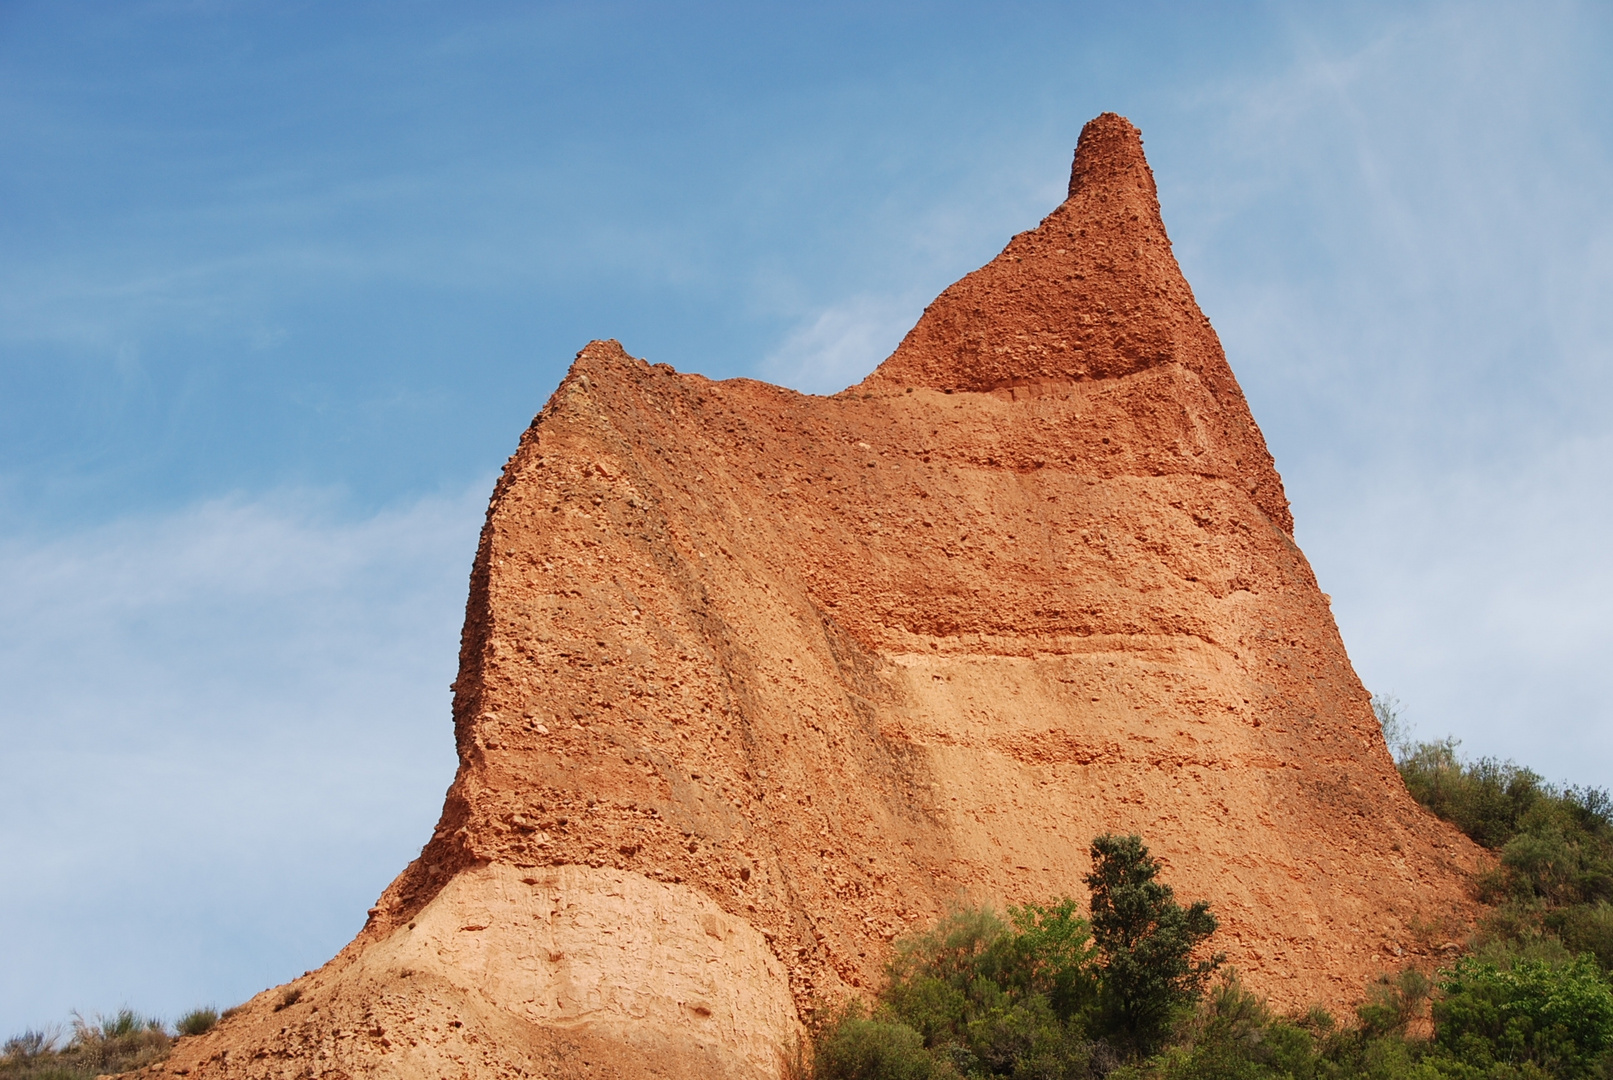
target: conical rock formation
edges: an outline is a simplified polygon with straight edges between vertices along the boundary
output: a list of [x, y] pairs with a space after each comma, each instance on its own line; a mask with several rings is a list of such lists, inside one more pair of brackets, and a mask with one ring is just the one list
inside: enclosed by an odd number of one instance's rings
[[324, 969], [256, 998], [209, 1036], [184, 1041], [160, 1072], [192, 1076], [773, 1076], [811, 1004], [877, 988], [893, 936], [928, 923], [961, 896], [1003, 904], [1083, 892], [1089, 839], [1104, 830], [1141, 832], [1183, 897], [1208, 899], [1223, 922], [1219, 942], [1250, 985], [1284, 1006], [1358, 1001], [1366, 979], [1440, 943], [1426, 928], [1471, 919], [1462, 883], [1479, 855], [1467, 841], [1414, 805], [1399, 781], [1323, 596], [1294, 540], [1282, 484], [1219, 345], [1173, 259], [1136, 129], [1110, 113], [1084, 129], [1065, 204], [935, 301], [892, 357], [861, 385], [825, 399], [742, 379], [718, 383], [631, 358], [614, 342], [591, 343], [521, 441], [497, 485], [475, 561], [453, 711], [460, 764], [440, 825], [418, 860], [385, 892], [360, 936]]

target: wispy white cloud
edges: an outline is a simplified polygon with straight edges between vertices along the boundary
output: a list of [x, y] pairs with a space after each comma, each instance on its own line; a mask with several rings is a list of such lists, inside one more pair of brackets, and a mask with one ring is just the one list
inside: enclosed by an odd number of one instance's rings
[[860, 381], [892, 352], [922, 312], [924, 301], [911, 297], [896, 298], [860, 294], [803, 317], [766, 358], [760, 368], [760, 377], [807, 393], [833, 393]]
[[480, 486], [462, 497], [429, 499], [355, 520], [337, 515], [335, 499], [304, 494], [205, 503], [175, 512], [125, 519], [60, 536], [0, 538], [0, 732], [10, 761], [29, 763], [0, 786], [0, 931], [0, 1020], [14, 1028], [61, 1019], [70, 1008], [105, 1009], [125, 1003], [170, 1014], [205, 1001], [227, 1004], [323, 961], [355, 931], [365, 908], [426, 838], [454, 765], [448, 707], [468, 570], [482, 503]]
[[1458, 734], [1471, 751], [1515, 758], [1554, 778], [1606, 787], [1613, 762], [1613, 729], [1605, 670], [1613, 648], [1613, 573], [1605, 554], [1613, 519], [1613, 435], [1575, 440], [1505, 470], [1403, 472], [1334, 470], [1318, 478], [1335, 483], [1328, 498], [1314, 499], [1301, 538], [1334, 602], [1334, 610], [1358, 670], [1371, 688], [1399, 695], [1423, 738]]
[[1613, 515], [1613, 287], [1613, 213], [1604, 196], [1613, 182], [1612, 144], [1598, 86], [1586, 82], [1589, 8], [1577, 6], [1436, 5], [1406, 10], [1351, 45], [1294, 22], [1291, 65], [1272, 76], [1236, 78], [1204, 91], [1191, 108], [1202, 120], [1201, 170], [1164, 190], [1180, 253], [1248, 391], [1294, 499], [1300, 539], [1330, 593], [1355, 664], [1370, 688], [1397, 692], [1426, 737], [1455, 732], [1476, 752], [1510, 755], [1556, 777], [1606, 785], [1613, 777], [1613, 696], [1600, 673], [1613, 649], [1613, 584], [1604, 555]]

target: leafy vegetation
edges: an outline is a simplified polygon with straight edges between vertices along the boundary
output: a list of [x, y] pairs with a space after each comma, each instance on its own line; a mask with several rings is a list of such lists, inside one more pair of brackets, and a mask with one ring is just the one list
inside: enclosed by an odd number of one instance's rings
[[1160, 868], [1137, 836], [1103, 835], [1092, 841], [1093, 872], [1085, 879], [1091, 894], [1092, 931], [1101, 959], [1099, 1027], [1126, 1053], [1150, 1053], [1162, 1043], [1180, 1009], [1196, 1000], [1213, 971], [1225, 960], [1220, 954], [1194, 962], [1193, 953], [1219, 926], [1206, 901], [1196, 901], [1185, 909], [1175, 902], [1172, 888], [1156, 880]]
[[1075, 1053], [1084, 1061], [1085, 1047], [1078, 1018], [1092, 1007], [1096, 994], [1090, 934], [1073, 901], [1011, 909], [1006, 919], [987, 909], [956, 910], [932, 930], [899, 942], [886, 994], [872, 1015], [855, 1003], [834, 1016], [823, 1030], [815, 1052], [816, 1076], [853, 1078], [940, 1077], [999, 1073], [1009, 1063], [1034, 1061], [1047, 1065]]
[[30, 1031], [7, 1040], [0, 1050], [0, 1076], [44, 1080], [76, 1080], [138, 1068], [166, 1058], [172, 1040], [161, 1022], [124, 1009], [108, 1017], [98, 1016], [92, 1021], [74, 1014], [71, 1035], [64, 1042], [56, 1032]]
[[1160, 866], [1139, 838], [1104, 835], [1092, 841], [1091, 922], [1081, 916], [1078, 902], [1070, 898], [1008, 909], [1006, 917], [983, 907], [956, 910], [931, 930], [898, 942], [886, 991], [871, 1011], [855, 1003], [833, 1014], [819, 1027], [814, 1049], [814, 1074], [822, 1080], [1004, 1076], [1052, 1078], [1098, 1075], [1161, 1044], [1183, 1012], [1189, 1010], [1222, 957], [1194, 958], [1217, 925], [1203, 901], [1182, 908], [1169, 886], [1157, 881]]
[[1573, 956], [1556, 937], [1508, 937], [1494, 932], [1471, 953], [1431, 978], [1412, 969], [1378, 980], [1347, 1024], [1318, 1009], [1295, 1016], [1278, 1016], [1205, 949], [1217, 926], [1206, 904], [1179, 905], [1139, 837], [1102, 836], [1094, 840], [1089, 922], [1071, 898], [995, 912], [987, 908], [957, 909], [932, 928], [898, 942], [887, 988], [870, 1008], [855, 1002], [822, 1016], [815, 1029], [810, 1070], [816, 1080], [956, 1080], [1007, 1076], [1024, 1080], [1321, 1080], [1610, 1080], [1613, 1076], [1613, 982], [1590, 953]]
[[1464, 761], [1453, 738], [1424, 743], [1412, 740], [1394, 698], [1375, 698], [1373, 704], [1408, 790], [1423, 805], [1499, 856], [1497, 868], [1476, 882], [1480, 899], [1496, 906], [1481, 929], [1480, 942], [1507, 943], [1548, 956], [1592, 955], [1604, 971], [1613, 971], [1613, 798], [1603, 789], [1551, 785], [1530, 769], [1491, 758]]
[[215, 1024], [219, 1014], [211, 1008], [193, 1010], [179, 1020], [177, 1035], [170, 1033], [160, 1019], [146, 1017], [126, 1008], [108, 1016], [96, 1016], [92, 1021], [74, 1013], [70, 1034], [64, 1038], [59, 1031], [29, 1031], [6, 1040], [0, 1047], [0, 1077], [4, 1080], [90, 1080], [96, 1076], [138, 1069], [165, 1060], [177, 1036], [203, 1034]]
[[[1607, 1077], [1613, 1068], [1609, 1039], [1613, 1037], [1613, 988], [1598, 967], [1584, 959], [1553, 962], [1526, 959], [1496, 960], [1469, 956], [1432, 981], [1410, 970], [1376, 984], [1351, 1025], [1341, 1025], [1320, 1009], [1295, 1017], [1278, 1017], [1231, 977], [1212, 988], [1163, 1053], [1112, 1073], [1113, 1080], [1354, 1080], [1589, 1080]], [[1433, 1038], [1411, 1034], [1414, 1021], [1432, 1019]]]
[[1588, 955], [1557, 963], [1520, 957], [1505, 965], [1477, 957], [1462, 957], [1441, 983], [1442, 997], [1434, 1006], [1437, 1048], [1481, 1075], [1493, 1075], [1503, 1067], [1533, 1066], [1552, 1076], [1577, 1077], [1604, 1074], [1613, 1057], [1613, 992], [1603, 972]]

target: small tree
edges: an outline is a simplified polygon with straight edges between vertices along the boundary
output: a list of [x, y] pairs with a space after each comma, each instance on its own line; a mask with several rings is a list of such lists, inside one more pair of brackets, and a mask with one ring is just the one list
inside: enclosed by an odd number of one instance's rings
[[1091, 891], [1091, 927], [1101, 966], [1100, 1014], [1103, 1027], [1120, 1049], [1136, 1055], [1149, 1055], [1162, 1045], [1179, 1010], [1197, 1000], [1208, 978], [1225, 959], [1220, 953], [1195, 963], [1191, 955], [1219, 926], [1205, 901], [1196, 901], [1185, 909], [1175, 901], [1172, 888], [1155, 880], [1161, 868], [1137, 835], [1121, 836], [1106, 833], [1092, 841], [1093, 872], [1085, 879]]

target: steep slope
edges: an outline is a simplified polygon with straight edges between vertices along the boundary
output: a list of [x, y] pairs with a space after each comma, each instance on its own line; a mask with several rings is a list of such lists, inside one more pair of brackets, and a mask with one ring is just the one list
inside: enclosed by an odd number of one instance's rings
[[1429, 944], [1426, 926], [1469, 919], [1462, 881], [1478, 855], [1469, 842], [1415, 806], [1399, 782], [1323, 596], [1297, 546], [1280, 480], [1218, 343], [1172, 258], [1138, 133], [1123, 118], [1105, 114], [1083, 131], [1065, 204], [935, 301], [893, 356], [859, 387], [822, 399], [742, 379], [718, 383], [631, 358], [614, 342], [591, 343], [521, 441], [496, 487], [473, 569], [453, 714], [461, 764], [438, 828], [418, 860], [385, 892], [360, 936], [324, 969], [256, 998], [211, 1036], [182, 1042], [165, 1071], [190, 1076], [771, 1076], [810, 1003], [876, 987], [891, 938], [964, 896], [1007, 903], [1082, 891], [1088, 840], [1101, 830], [1141, 831], [1183, 895], [1212, 901], [1232, 964], [1280, 1005], [1350, 1003], [1370, 976]]

